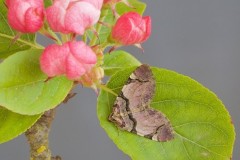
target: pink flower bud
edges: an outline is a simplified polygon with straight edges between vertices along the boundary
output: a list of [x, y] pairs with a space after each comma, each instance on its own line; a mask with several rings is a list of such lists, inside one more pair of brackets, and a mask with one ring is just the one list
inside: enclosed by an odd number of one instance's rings
[[83, 86], [91, 87], [95, 89], [96, 89], [96, 84], [101, 84], [101, 81], [104, 76], [104, 72], [103, 68], [99, 67], [93, 67], [93, 68], [81, 77], [80, 82]]
[[112, 30], [112, 35], [111, 33], [112, 38], [115, 42], [120, 44], [123, 45], [128, 45], [139, 44], [143, 42], [148, 39], [151, 33], [151, 19], [149, 16], [143, 17], [137, 13], [133, 12], [128, 12], [120, 17], [117, 21], [115, 25]]
[[11, 27], [18, 31], [25, 33], [34, 33], [36, 32], [42, 27], [44, 19], [44, 9], [43, 0], [7, 0], [6, 2], [8, 9], [8, 21]]
[[55, 0], [52, 6], [48, 7], [46, 10], [46, 16], [50, 26], [53, 30], [57, 32], [68, 33], [76, 33], [82, 35], [86, 29], [97, 23], [98, 20], [100, 16], [100, 10], [102, 6], [103, 0]]
[[96, 64], [97, 60], [96, 54], [92, 51], [92, 49], [83, 42], [79, 41], [80, 42], [68, 42], [60, 46], [55, 44], [46, 47], [43, 53], [40, 58], [40, 64], [42, 71], [50, 77], [52, 77], [60, 75], [66, 75], [68, 79], [69, 79], [73, 80], [78, 79], [88, 71]]

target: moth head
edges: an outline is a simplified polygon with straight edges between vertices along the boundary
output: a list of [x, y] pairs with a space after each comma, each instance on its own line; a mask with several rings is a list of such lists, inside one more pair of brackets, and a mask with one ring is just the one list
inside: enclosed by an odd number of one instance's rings
[[122, 127], [126, 126], [125, 125], [124, 121], [120, 113], [120, 108], [116, 106], [115, 107], [114, 105], [113, 110], [109, 117], [109, 120], [114, 123], [118, 126], [122, 128]]
[[121, 112], [121, 110], [118, 105], [114, 105], [113, 110], [108, 119], [110, 119], [108, 120], [114, 123], [114, 124], [123, 130], [131, 131], [133, 127], [133, 122], [129, 119], [129, 115], [125, 113]]

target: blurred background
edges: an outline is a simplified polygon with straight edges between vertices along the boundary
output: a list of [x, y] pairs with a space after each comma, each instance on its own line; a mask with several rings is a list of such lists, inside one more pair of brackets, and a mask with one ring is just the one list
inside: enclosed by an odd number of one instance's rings
[[[153, 25], [152, 30], [152, 34], [149, 40], [143, 44], [145, 51], [143, 55], [139, 49], [133, 47], [123, 48], [138, 58], [141, 62], [149, 64], [153, 66], [170, 69], [189, 76], [196, 80], [217, 94], [229, 111], [231, 115], [236, 128], [237, 135], [234, 151], [233, 160], [240, 160], [240, 142], [239, 138], [240, 134], [240, 68], [240, 0], [154, 0], [142, 0], [148, 4], [145, 15], [151, 15]], [[57, 114], [53, 124], [50, 139], [50, 145], [54, 155], [60, 154], [64, 160], [130, 160], [130, 158], [119, 150], [108, 137], [99, 124], [96, 114], [96, 100], [97, 96], [94, 91], [86, 88], [79, 87], [75, 89], [78, 94], [66, 104], [60, 106], [57, 110]], [[1, 160], [25, 160], [29, 159], [29, 149], [25, 136], [21, 136], [11, 141], [0, 145], [0, 152]], [[38, 41], [45, 45], [49, 43], [45, 38], [39, 36]]]

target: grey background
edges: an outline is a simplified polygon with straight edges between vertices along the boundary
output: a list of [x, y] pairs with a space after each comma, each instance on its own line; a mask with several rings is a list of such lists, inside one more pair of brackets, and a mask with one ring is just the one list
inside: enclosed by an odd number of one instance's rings
[[[233, 160], [240, 160], [240, 143], [239, 139], [240, 109], [240, 62], [240, 0], [145, 0], [148, 5], [145, 15], [151, 15], [153, 25], [152, 34], [149, 40], [143, 44], [146, 53], [141, 54], [140, 50], [132, 47], [126, 49], [132, 53], [143, 62], [156, 66], [170, 69], [189, 76], [198, 81], [216, 93], [229, 110], [236, 128], [237, 138], [235, 145]], [[128, 156], [124, 155], [109, 139], [104, 131], [99, 125], [96, 114], [96, 94], [91, 90], [80, 87], [75, 90], [79, 94], [67, 104], [58, 108], [58, 112], [52, 128], [50, 139], [51, 146], [54, 154], [60, 154], [64, 160], [129, 160]], [[28, 160], [28, 147], [24, 135], [0, 146], [0, 160]], [[39, 38], [40, 42], [44, 44], [48, 43], [44, 38]]]

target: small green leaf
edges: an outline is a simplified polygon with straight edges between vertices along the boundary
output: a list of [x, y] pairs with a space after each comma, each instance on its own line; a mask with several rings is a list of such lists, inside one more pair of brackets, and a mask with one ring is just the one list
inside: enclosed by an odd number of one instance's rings
[[127, 68], [133, 66], [139, 66], [141, 63], [134, 57], [130, 54], [126, 52], [121, 50], [117, 50], [117, 51], [112, 52], [109, 54], [105, 54], [104, 57], [104, 62], [103, 67], [105, 74], [110, 76], [122, 69]]
[[[229, 160], [231, 159], [235, 137], [234, 127], [231, 122], [231, 119], [228, 112], [220, 100], [216, 96], [216, 95], [200, 84], [188, 77], [169, 70], [156, 68], [154, 66], [152, 69], [156, 82], [156, 91], [150, 106], [164, 113], [170, 121], [173, 127], [175, 137], [173, 140], [166, 142], [157, 142], [119, 129], [112, 123], [108, 121], [108, 116], [109, 116], [116, 97], [104, 91], [101, 91], [98, 100], [97, 114], [101, 125], [113, 141], [122, 151], [130, 156], [134, 160], [211, 160]], [[114, 75], [111, 78], [107, 85], [111, 89], [116, 93], [119, 93], [127, 79], [135, 68], [132, 67], [118, 72]]]
[[132, 7], [128, 7], [126, 4], [122, 3], [118, 3], [116, 6], [117, 13], [121, 15], [127, 12], [132, 12], [130, 11], [136, 12], [142, 15], [144, 12], [146, 8], [146, 4], [137, 0], [128, 0], [128, 1]]
[[44, 2], [45, 8], [46, 8], [52, 5], [52, 0], [44, 0]]
[[[99, 43], [103, 44], [107, 42], [108, 42], [108, 38], [110, 34], [111, 30], [111, 27], [105, 26], [101, 24], [97, 24], [96, 27], [97, 32], [98, 30], [98, 35], [99, 39], [97, 39], [97, 43]], [[106, 9], [102, 9], [101, 12], [100, 21], [101, 21], [110, 25], [114, 25], [112, 24], [116, 21], [113, 19], [115, 19], [112, 12], [109, 8], [104, 8]], [[90, 31], [89, 30], [88, 35], [91, 40], [94, 35], [96, 39], [97, 37]]]
[[24, 132], [28, 129], [39, 119], [41, 115], [37, 115], [31, 116], [21, 115], [10, 111], [4, 108], [0, 107], [0, 144], [8, 141], [18, 136]]
[[57, 77], [47, 81], [48, 82], [44, 82], [48, 77], [42, 73], [39, 64], [39, 57], [42, 51], [43, 50], [29, 50], [25, 51], [19, 52], [9, 57], [4, 61], [0, 65], [0, 105], [14, 112], [21, 114], [28, 115], [32, 115], [41, 113], [45, 111], [53, 108], [60, 104], [65, 98], [69, 92], [72, 88], [73, 82], [68, 80], [64, 77]]
[[5, 5], [5, 0], [0, 0], [0, 59], [5, 58], [10, 55], [15, 53], [16, 52], [26, 50], [32, 48], [41, 48], [35, 44], [35, 35], [33, 34], [25, 34], [23, 35], [14, 42], [13, 41], [17, 33], [9, 26], [7, 18], [7, 9]]

